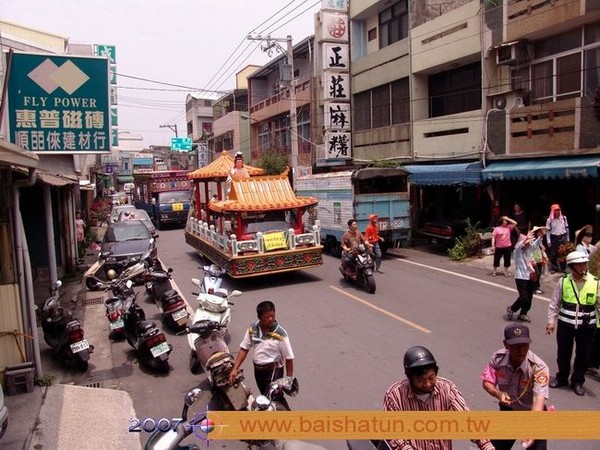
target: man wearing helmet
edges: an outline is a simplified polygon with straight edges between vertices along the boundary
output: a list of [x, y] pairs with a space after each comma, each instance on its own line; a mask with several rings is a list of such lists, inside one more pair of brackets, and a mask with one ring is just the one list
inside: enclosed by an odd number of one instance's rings
[[556, 327], [557, 353], [557, 362], [558, 370], [556, 376], [550, 383], [551, 388], [566, 386], [569, 382], [572, 351], [575, 343], [575, 356], [570, 384], [576, 395], [582, 396], [586, 393], [583, 388], [589, 355], [593, 344], [593, 338], [600, 306], [598, 295], [599, 280], [587, 272], [588, 256], [581, 252], [575, 251], [567, 254], [566, 263], [571, 272], [562, 277], [555, 288], [548, 310], [548, 321], [546, 327], [546, 333], [551, 334]]
[[[383, 406], [385, 411], [465, 411], [469, 410], [462, 394], [454, 383], [447, 379], [437, 375], [439, 368], [433, 355], [427, 348], [420, 346], [415, 346], [408, 349], [404, 356], [404, 370], [407, 378], [399, 381], [392, 385], [385, 394]], [[392, 450], [423, 450], [433, 448], [444, 450], [452, 450], [452, 444], [451, 440], [427, 439], [395, 439], [386, 441]], [[473, 440], [479, 449], [492, 450], [495, 448], [488, 439]]]

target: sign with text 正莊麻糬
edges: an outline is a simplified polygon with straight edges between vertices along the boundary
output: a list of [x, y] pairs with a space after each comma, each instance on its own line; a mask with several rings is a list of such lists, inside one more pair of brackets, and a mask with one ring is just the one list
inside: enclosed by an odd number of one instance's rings
[[87, 57], [68, 55], [53, 55], [13, 52], [9, 66], [7, 89], [8, 119], [10, 141], [23, 148], [34, 152], [48, 154], [74, 154], [111, 152], [111, 123], [109, 100], [109, 68], [108, 59], [104, 57]]

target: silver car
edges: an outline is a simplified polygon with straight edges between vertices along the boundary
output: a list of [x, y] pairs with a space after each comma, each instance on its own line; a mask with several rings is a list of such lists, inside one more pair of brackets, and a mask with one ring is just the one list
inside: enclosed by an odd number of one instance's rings
[[148, 214], [145, 210], [141, 209], [129, 210], [130, 209], [123, 211], [119, 214], [118, 221], [129, 220], [139, 220], [143, 222], [146, 226], [152, 235], [155, 235], [156, 229], [151, 219]]
[[134, 205], [128, 204], [126, 205], [117, 205], [113, 206], [113, 207], [110, 214], [110, 220], [109, 218], [110, 223], [114, 223], [114, 222], [118, 221], [119, 216], [122, 212], [127, 211], [135, 211], [136, 209]]

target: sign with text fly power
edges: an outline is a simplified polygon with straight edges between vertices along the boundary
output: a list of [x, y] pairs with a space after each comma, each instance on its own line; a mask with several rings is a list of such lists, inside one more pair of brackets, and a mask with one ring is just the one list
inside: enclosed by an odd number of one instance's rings
[[190, 138], [182, 138], [176, 137], [178, 138], [171, 138], [171, 150], [178, 151], [191, 151], [192, 149], [192, 139]]
[[57, 55], [22, 53], [12, 53], [8, 76], [7, 93], [9, 134], [10, 141], [23, 148], [41, 154], [74, 154], [111, 152], [111, 132], [109, 94], [109, 66], [107, 57], [87, 57], [68, 55]]

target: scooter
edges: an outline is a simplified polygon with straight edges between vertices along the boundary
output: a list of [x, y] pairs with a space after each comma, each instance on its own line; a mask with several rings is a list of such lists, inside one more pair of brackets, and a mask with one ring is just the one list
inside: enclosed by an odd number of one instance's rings
[[[271, 382], [267, 395], [260, 395], [255, 398], [250, 406], [250, 411], [286, 411], [290, 409], [276, 399], [283, 393], [290, 396], [295, 396], [299, 391], [299, 386], [296, 377], [284, 377]], [[249, 450], [259, 449], [274, 450], [326, 450], [321, 446], [302, 441], [292, 440], [244, 440], [248, 445]]]
[[94, 346], [90, 345], [84, 337], [84, 332], [79, 320], [73, 318], [71, 312], [65, 314], [63, 307], [60, 305], [59, 294], [59, 289], [62, 284], [61, 280], [57, 280], [54, 285], [53, 293], [45, 302], [41, 314], [41, 319], [45, 342], [51, 347], [56, 357], [67, 366], [83, 371], [88, 370], [88, 362], [91, 354], [94, 350]]
[[[212, 397], [219, 407], [217, 409], [241, 411], [247, 409], [250, 392], [243, 383], [243, 370], [240, 370], [234, 382], [230, 383], [229, 376], [234, 364], [234, 358], [218, 329], [223, 326], [216, 322], [208, 320], [203, 320], [192, 324], [186, 331], [188, 335], [188, 341], [192, 349], [190, 356], [190, 369], [194, 374], [198, 373], [200, 368], [206, 371], [211, 385]], [[233, 294], [240, 291], [234, 291]]]
[[154, 300], [161, 313], [164, 324], [171, 329], [177, 332], [182, 330], [186, 326], [190, 315], [187, 309], [186, 303], [178, 291], [174, 289], [171, 280], [172, 269], [164, 270], [156, 259], [153, 265], [148, 268], [143, 274], [143, 278], [148, 295]]
[[[128, 258], [120, 263], [120, 267], [119, 270], [108, 270], [107, 275], [108, 280], [102, 280], [96, 275], [99, 270], [96, 270], [91, 274], [92, 269], [96, 263], [84, 274], [85, 283], [87, 288], [92, 291], [110, 289], [113, 281], [117, 278], [127, 280], [139, 280], [146, 269], [147, 265], [147, 261], [150, 255], [150, 250], [141, 256]], [[106, 259], [110, 254], [110, 252], [104, 252], [98, 261], [102, 260], [102, 266]]]
[[375, 293], [376, 287], [374, 276], [375, 262], [371, 253], [365, 248], [364, 244], [360, 244], [352, 253], [354, 260], [354, 264], [349, 264], [346, 260], [346, 256], [342, 256], [341, 265], [340, 263], [339, 269], [346, 281], [351, 281], [364, 286], [367, 292], [372, 294]]
[[101, 281], [96, 275], [99, 271], [104, 265], [111, 252], [99, 252], [98, 256], [98, 260], [87, 269], [83, 277], [85, 281], [86, 288], [91, 291], [95, 291], [100, 289], [97, 283]]
[[109, 282], [106, 290], [111, 290], [113, 295], [105, 300], [106, 312], [106, 316], [109, 322], [109, 338], [116, 340], [125, 339], [125, 324], [124, 319], [126, 312], [130, 305], [126, 304], [128, 299], [136, 294], [131, 287], [133, 283], [129, 280], [124, 280], [123, 275], [117, 278]]
[[169, 366], [168, 359], [173, 347], [167, 343], [164, 333], [158, 328], [154, 322], [146, 320], [144, 311], [136, 302], [137, 295], [131, 288], [132, 284], [131, 280], [126, 280], [126, 286], [128, 294], [125, 300], [124, 328], [125, 337], [130, 346], [136, 350], [139, 361], [147, 367], [165, 372], [169, 372]]
[[227, 328], [231, 320], [231, 307], [233, 304], [230, 299], [235, 296], [239, 296], [243, 293], [239, 291], [234, 291], [230, 294], [228, 290], [224, 288], [209, 288], [207, 292], [202, 292], [202, 283], [199, 279], [191, 278], [192, 284], [199, 287], [200, 291], [196, 294], [194, 291], [193, 295], [197, 295], [196, 299], [198, 306], [195, 312], [193, 320], [194, 323], [199, 321], [206, 320], [215, 321], [221, 325], [221, 332], [224, 338], [227, 333]]
[[203, 397], [203, 391], [199, 388], [194, 388], [185, 395], [183, 409], [181, 415], [176, 424], [174, 429], [171, 427], [166, 431], [161, 430], [159, 426], [150, 436], [144, 447], [145, 450], [199, 450], [199, 447], [194, 444], [186, 445], [180, 445], [182, 441], [193, 433], [199, 440], [208, 442], [207, 438], [208, 434], [201, 429], [203, 422], [207, 418], [206, 413], [197, 413], [190, 419], [188, 419], [189, 409]]
[[213, 264], [203, 266], [204, 275], [201, 283], [199, 287], [200, 289], [200, 293], [213, 293], [221, 287], [222, 282], [222, 278], [226, 271], [218, 265]]

